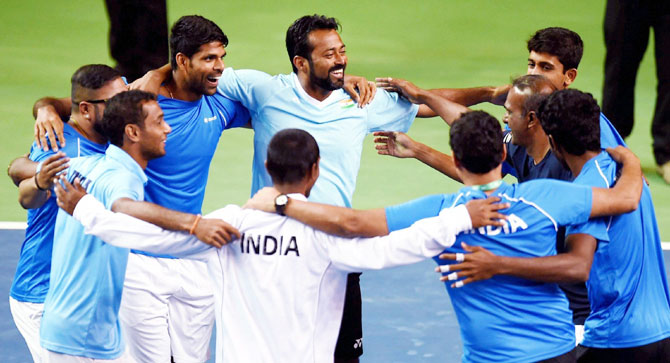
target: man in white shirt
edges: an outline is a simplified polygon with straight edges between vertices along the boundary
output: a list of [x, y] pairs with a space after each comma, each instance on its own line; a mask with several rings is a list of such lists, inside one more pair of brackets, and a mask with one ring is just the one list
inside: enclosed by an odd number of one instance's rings
[[[460, 207], [446, 210], [438, 217], [420, 221], [408, 229], [395, 232], [386, 237], [350, 239], [332, 236], [281, 215], [242, 209], [232, 204], [209, 214], [207, 218], [220, 218], [239, 228], [242, 237], [229, 245], [219, 249], [207, 245], [187, 234], [170, 232], [127, 215], [109, 212], [93, 196], [82, 197], [84, 191], [63, 181], [66, 188], [58, 187], [59, 206], [83, 223], [87, 233], [96, 235], [110, 244], [206, 261], [210, 272], [216, 281], [215, 292], [217, 327], [217, 362], [268, 362], [277, 361], [332, 362], [341, 319], [348, 273], [369, 269], [378, 269], [417, 262], [435, 255], [455, 242], [455, 236], [460, 232], [484, 225], [500, 225], [498, 210], [505, 205], [491, 205], [491, 200], [482, 200]], [[286, 129], [274, 136], [268, 147], [266, 166], [277, 189], [294, 199], [306, 200], [319, 174], [319, 151], [316, 141], [309, 133], [296, 129]], [[281, 198], [277, 198], [277, 210], [282, 211]], [[475, 210], [486, 212], [475, 214]]]

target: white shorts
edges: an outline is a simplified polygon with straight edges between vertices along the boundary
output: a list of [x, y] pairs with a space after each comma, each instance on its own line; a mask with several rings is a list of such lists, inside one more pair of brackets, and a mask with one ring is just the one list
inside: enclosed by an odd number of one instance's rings
[[209, 359], [209, 345], [215, 320], [213, 286], [205, 262], [191, 260], [158, 258], [133, 253], [129, 255], [119, 316], [129, 352], [138, 362], [169, 363], [171, 355], [176, 363], [189, 362], [204, 362]]
[[94, 363], [98, 362], [103, 363], [137, 363], [130, 355], [127, 349], [119, 358], [109, 360], [105, 359], [97, 359], [84, 357], [65, 354], [55, 352], [51, 351], [45, 350], [45, 363]]
[[24, 339], [32, 356], [34, 362], [39, 363], [44, 362], [46, 351], [40, 344], [40, 335], [39, 335], [41, 319], [44, 311], [44, 303], [39, 303], [21, 302], [11, 297], [9, 299], [10, 310], [14, 321], [17, 328]]

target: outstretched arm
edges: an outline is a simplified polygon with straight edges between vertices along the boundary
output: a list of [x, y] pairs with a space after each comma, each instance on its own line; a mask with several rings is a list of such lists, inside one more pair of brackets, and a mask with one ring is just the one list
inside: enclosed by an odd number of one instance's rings
[[616, 183], [614, 187], [608, 189], [604, 188], [593, 188], [593, 195], [592, 202], [591, 217], [615, 215], [631, 212], [637, 208], [640, 201], [643, 185], [643, 180], [640, 162], [633, 152], [622, 146], [618, 146], [615, 148], [607, 148], [607, 152], [611, 155], [614, 160], [622, 164], [621, 175]]
[[443, 265], [436, 267], [435, 271], [442, 274], [440, 281], [456, 281], [450, 286], [456, 288], [474, 282], [488, 279], [496, 275], [510, 275], [528, 279], [546, 282], [582, 282], [588, 279], [597, 241], [592, 236], [585, 234], [572, 234], [567, 237], [566, 242], [568, 248], [567, 252], [552, 256], [530, 258], [498, 256], [480, 246], [472, 246], [462, 243], [462, 247], [469, 253], [462, 254], [446, 253], [439, 255], [440, 259], [456, 261], [459, 263], [448, 265]]
[[454, 102], [428, 90], [421, 89], [412, 83], [406, 80], [394, 78], [381, 79], [389, 84], [410, 101], [417, 104], [423, 104], [429, 107], [435, 114], [432, 115], [425, 112], [425, 108], [420, 110], [419, 117], [431, 117], [437, 115], [441, 117], [450, 126], [455, 120], [459, 118], [462, 113], [470, 111], [466, 106]]
[[428, 146], [412, 139], [404, 133], [400, 132], [392, 132], [383, 131], [373, 133], [376, 137], [373, 142], [377, 143], [375, 147], [379, 155], [389, 155], [400, 158], [414, 158], [455, 180], [461, 182], [460, 178], [456, 170], [456, 167], [452, 157]]
[[[462, 88], [452, 89], [446, 88], [432, 89], [426, 90], [443, 98], [467, 107], [481, 103], [487, 102], [498, 105], [503, 105], [511, 85], [508, 84], [496, 87], [491, 86], [470, 88]], [[397, 92], [398, 90], [393, 83], [393, 78], [389, 77], [376, 78], [377, 86], [390, 92]]]
[[[389, 233], [386, 217], [385, 209], [381, 208], [365, 210], [360, 210], [297, 200], [290, 198], [285, 210], [285, 215], [330, 234], [346, 237], [360, 236], [364, 237], [383, 236]], [[466, 205], [472, 221], [472, 225], [476, 228], [487, 225], [499, 226], [503, 224], [500, 221], [507, 218], [498, 211], [509, 206], [504, 203], [499, 203], [499, 197], [468, 201]], [[266, 187], [260, 190], [245, 204], [244, 208], [256, 209], [271, 213], [275, 212], [274, 201], [279, 192], [273, 188]]]

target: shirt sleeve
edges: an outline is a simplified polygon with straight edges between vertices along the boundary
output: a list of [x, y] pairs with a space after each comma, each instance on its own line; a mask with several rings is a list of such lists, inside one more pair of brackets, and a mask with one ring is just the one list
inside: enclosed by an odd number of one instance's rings
[[105, 181], [104, 194], [105, 192], [105, 200], [107, 203], [106, 208], [111, 209], [114, 202], [119, 199], [126, 198], [133, 200], [140, 201], [144, 200], [144, 182], [136, 176], [131, 174], [126, 175], [120, 175], [114, 179], [108, 178]]
[[228, 98], [241, 103], [245, 107], [250, 110], [254, 110], [258, 108], [258, 102], [254, 88], [258, 83], [266, 81], [272, 77], [269, 74], [255, 70], [235, 70], [232, 68], [226, 68], [223, 73], [219, 81], [217, 92], [218, 93]]
[[420, 219], [437, 216], [445, 206], [445, 195], [438, 194], [423, 197], [407, 202], [393, 206], [386, 207], [385, 210], [388, 228], [390, 232], [408, 227]]
[[528, 195], [526, 202], [536, 207], [546, 216], [552, 220], [556, 227], [579, 224], [587, 222], [590, 218], [592, 203], [592, 187], [563, 181], [544, 179], [538, 179], [519, 184], [519, 187], [529, 194], [522, 193], [521, 195]]
[[608, 228], [608, 223], [611, 219], [611, 217], [605, 217], [601, 218], [595, 218], [583, 223], [571, 225], [566, 227], [566, 237], [572, 234], [586, 234], [590, 235], [596, 239], [600, 241], [609, 241]]
[[384, 90], [379, 89], [376, 94], [373, 100], [366, 108], [368, 113], [367, 121], [368, 132], [381, 131], [399, 131], [406, 132], [409, 128], [414, 120], [418, 111], [419, 106], [412, 103], [395, 92], [391, 93]]
[[328, 252], [333, 265], [339, 269], [346, 271], [356, 271], [385, 268], [414, 263], [435, 256], [455, 242], [458, 233], [471, 229], [471, 220], [465, 205], [443, 210], [438, 216], [421, 220], [415, 223], [409, 228], [399, 230], [393, 232], [387, 236], [371, 238], [359, 238], [350, 240], [333, 237], [328, 244]]
[[623, 139], [608, 119], [601, 113], [599, 123], [600, 121], [600, 130], [601, 136], [600, 140], [602, 149], [610, 147], [615, 147], [621, 145], [627, 147]]
[[72, 216], [84, 226], [86, 234], [95, 235], [107, 243], [118, 247], [134, 249], [160, 254], [167, 254], [177, 257], [187, 258], [205, 261], [216, 253], [215, 248], [200, 241], [194, 236], [181, 232], [167, 231], [159, 227], [128, 215], [121, 213], [116, 213], [109, 210], [100, 202], [88, 193], [78, 203]]

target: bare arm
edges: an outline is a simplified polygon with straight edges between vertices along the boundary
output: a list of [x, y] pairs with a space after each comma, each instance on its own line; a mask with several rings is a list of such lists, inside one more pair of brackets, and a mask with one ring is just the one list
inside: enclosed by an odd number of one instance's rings
[[36, 169], [38, 163], [33, 161], [29, 159], [29, 154], [26, 154], [13, 160], [8, 167], [7, 172], [8, 175], [12, 181], [18, 187], [20, 183], [23, 180], [34, 176]]
[[[380, 208], [365, 210], [360, 210], [298, 200], [290, 198], [285, 210], [285, 215], [330, 234], [346, 237], [366, 237], [383, 236], [389, 233], [386, 217], [385, 208]], [[472, 221], [472, 225], [476, 228], [487, 225], [502, 225], [501, 220], [507, 218], [497, 211], [509, 207], [504, 203], [498, 203], [499, 197], [469, 201], [466, 206]], [[271, 213], [275, 212], [274, 201], [279, 192], [275, 189], [266, 187], [262, 189], [251, 199], [245, 204], [244, 208], [258, 209]]]
[[593, 217], [622, 214], [630, 212], [637, 209], [641, 196], [643, 185], [642, 173], [639, 159], [628, 149], [622, 146], [617, 146], [615, 149], [609, 148], [607, 150], [615, 161], [622, 163], [621, 175], [614, 187], [608, 189], [604, 188], [593, 188], [592, 207], [590, 216]]
[[217, 247], [221, 247], [240, 235], [238, 230], [222, 220], [204, 218], [191, 214], [175, 211], [149, 202], [137, 201], [126, 198], [120, 198], [113, 203], [111, 211], [123, 213], [156, 225], [165, 229], [169, 230], [189, 232], [197, 236], [197, 238], [206, 243]]
[[[463, 254], [463, 261], [455, 264], [438, 266], [434, 271], [447, 274], [440, 277], [443, 282], [464, 279], [458, 283], [454, 282], [451, 287], [460, 287], [473, 282], [489, 279], [496, 275], [509, 275], [544, 282], [583, 282], [588, 279], [593, 258], [597, 244], [595, 238], [586, 234], [572, 234], [567, 237], [566, 242], [568, 246], [568, 252], [552, 256], [530, 258], [526, 257], [513, 257], [499, 256], [492, 253], [485, 248], [478, 246], [472, 246], [462, 243], [462, 247], [469, 253]], [[440, 259], [457, 261], [457, 254], [451, 253], [444, 253], [439, 256]]]
[[400, 158], [414, 158], [455, 180], [461, 182], [452, 156], [445, 154], [426, 145], [412, 139], [404, 133], [400, 132], [391, 132], [384, 131], [373, 133], [376, 137], [374, 140], [378, 154], [394, 156]]
[[149, 71], [142, 77], [129, 84], [128, 87], [131, 91], [135, 89], [153, 93], [158, 94], [161, 86], [166, 80], [170, 79], [172, 69], [169, 63], [161, 67], [150, 71]]
[[19, 202], [22, 207], [26, 209], [33, 209], [41, 207], [47, 201], [51, 195], [51, 189], [53, 186], [53, 181], [57, 174], [61, 172], [67, 168], [69, 159], [61, 152], [51, 156], [44, 161], [40, 171], [32, 176], [25, 179], [19, 184]]

